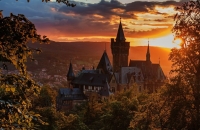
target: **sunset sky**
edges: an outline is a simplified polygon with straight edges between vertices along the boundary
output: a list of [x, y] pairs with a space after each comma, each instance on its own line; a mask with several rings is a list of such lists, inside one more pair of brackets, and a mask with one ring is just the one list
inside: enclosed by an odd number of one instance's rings
[[111, 38], [115, 38], [116, 36], [119, 23], [121, 17], [125, 35], [127, 41], [131, 42], [131, 46], [147, 45], [149, 37], [150, 46], [158, 46], [171, 48], [177, 46], [177, 44], [172, 42], [173, 40], [173, 35], [171, 32], [174, 22], [173, 17], [175, 13], [174, 8], [179, 5], [186, 0], [169, 1], [165, 0], [142, 0], [138, 1], [134, 0], [78, 0], [70, 1], [78, 5], [73, 8], [60, 3], [61, 4], [56, 3], [55, 0], [50, 0], [53, 2], [45, 3], [40, 0], [30, 0], [29, 4], [26, 0], [18, 0], [18, 2], [15, 0], [0, 0], [0, 10], [3, 10], [3, 15], [8, 16], [11, 12], [14, 14], [23, 14], [30, 20], [35, 24], [39, 34], [48, 36], [51, 40], [58, 41], [64, 41], [68, 42], [75, 41], [105, 41], [109, 42]]

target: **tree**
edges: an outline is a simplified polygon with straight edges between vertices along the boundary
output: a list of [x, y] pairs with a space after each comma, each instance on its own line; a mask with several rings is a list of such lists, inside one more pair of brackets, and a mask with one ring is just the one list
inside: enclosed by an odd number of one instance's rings
[[130, 124], [129, 128], [132, 129], [146, 129], [144, 130], [151, 129], [162, 129], [160, 130], [170, 129], [167, 121], [168, 121], [170, 114], [170, 108], [168, 104], [167, 104], [168, 99], [167, 95], [169, 95], [169, 93], [165, 94], [167, 92], [166, 88], [167, 90], [166, 86], [162, 86], [156, 93], [146, 94], [148, 93], [143, 93], [137, 96], [138, 104], [138, 108], [134, 115], [134, 116], [131, 121]]
[[169, 108], [169, 116], [165, 123], [166, 123], [169, 129], [192, 129], [196, 130], [200, 128], [200, 34], [200, 0], [195, 0], [197, 1], [192, 1], [186, 2], [181, 6], [175, 9], [179, 12], [174, 16], [175, 24], [172, 30], [175, 35], [175, 38], [181, 39], [182, 41], [180, 48], [172, 48], [169, 59], [172, 61], [172, 72], [173, 76], [167, 85], [167, 90], [165, 93], [168, 100], [166, 104]]
[[56, 106], [56, 102], [57, 90], [55, 90], [48, 85], [45, 85], [41, 87], [41, 90], [39, 95], [34, 100], [34, 106], [33, 106], [35, 110], [37, 107], [54, 107]]
[[[33, 95], [37, 95], [40, 90], [40, 86], [35, 83], [26, 72], [26, 67], [25, 63], [27, 60], [27, 58], [31, 58], [33, 61], [32, 53], [41, 51], [37, 49], [31, 49], [26, 45], [30, 40], [35, 41], [42, 43], [46, 43], [50, 40], [46, 36], [40, 37], [42, 36], [38, 35], [34, 24], [29, 21], [24, 15], [20, 14], [16, 16], [11, 13], [9, 17], [0, 17], [0, 52], [1, 62], [9, 62], [14, 65], [19, 72], [18, 74], [9, 74], [3, 71], [1, 67], [0, 78], [0, 127], [2, 128], [11, 129], [16, 128], [14, 129], [20, 128], [18, 129], [27, 128], [31, 128], [35, 127], [34, 123], [37, 122], [44, 123], [39, 117], [39, 115], [34, 113], [33, 111], [29, 111], [31, 104], [30, 100]], [[7, 68], [5, 64], [3, 63], [3, 69]]]
[[[35, 127], [34, 123], [36, 122], [45, 123], [39, 118], [40, 116], [29, 110], [31, 106], [31, 99], [33, 95], [37, 95], [40, 91], [40, 86], [34, 82], [26, 72], [26, 67], [25, 63], [27, 60], [27, 58], [31, 58], [33, 61], [32, 53], [42, 51], [38, 49], [30, 49], [26, 44], [30, 41], [34, 42], [36, 41], [42, 43], [48, 43], [49, 39], [45, 36], [41, 37], [41, 36], [37, 34], [34, 24], [29, 21], [24, 15], [20, 14], [16, 16], [11, 13], [9, 17], [3, 17], [2, 10], [0, 10], [0, 59], [3, 63], [3, 67], [1, 68], [0, 77], [0, 127], [7, 129], [16, 129], [33, 128]], [[8, 74], [3, 71], [3, 69], [9, 70], [7, 66], [4, 62], [9, 62], [14, 65], [19, 72], [19, 74]], [[64, 3], [65, 5], [73, 7], [77, 5], [71, 3], [67, 0], [55, 0], [59, 3]], [[42, 0], [42, 2], [48, 2], [51, 0]], [[27, 0], [28, 3], [31, 0]]]
[[87, 126], [83, 123], [78, 115], [74, 114], [70, 114], [67, 116], [62, 112], [56, 111], [56, 109], [52, 107], [43, 107], [38, 109], [43, 119], [44, 120], [50, 124], [48, 125], [41, 125], [39, 128], [43, 130], [51, 130], [49, 129], [54, 130], [88, 130]]
[[87, 125], [88, 129], [92, 129], [111, 130], [115, 130], [128, 129], [131, 121], [134, 116], [134, 114], [137, 110], [137, 97], [133, 95], [135, 95], [135, 91], [132, 90], [134, 89], [130, 89], [123, 92], [120, 92], [112, 96], [105, 100], [101, 101], [94, 101], [94, 100], [86, 102], [86, 103], [79, 106], [76, 106], [78, 107], [69, 113], [78, 116], [80, 120], [78, 120], [80, 125], [76, 125], [74, 126], [78, 127], [82, 124], [83, 124]]

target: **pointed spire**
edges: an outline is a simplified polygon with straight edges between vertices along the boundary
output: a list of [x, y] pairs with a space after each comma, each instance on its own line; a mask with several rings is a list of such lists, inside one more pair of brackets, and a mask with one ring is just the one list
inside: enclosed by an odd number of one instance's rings
[[150, 55], [149, 44], [149, 38], [148, 40], [148, 44], [147, 53], [149, 53]]
[[70, 63], [67, 75], [67, 80], [71, 80], [76, 76], [74, 74], [72, 64], [70, 59]]
[[146, 61], [150, 61], [150, 55], [149, 42], [149, 38], [148, 40], [148, 44], [146, 56]]
[[120, 23], [118, 28], [118, 32], [116, 37], [116, 41], [124, 41], [124, 43], [126, 39], [125, 38], [123, 30], [121, 20], [121, 16], [120, 19]]

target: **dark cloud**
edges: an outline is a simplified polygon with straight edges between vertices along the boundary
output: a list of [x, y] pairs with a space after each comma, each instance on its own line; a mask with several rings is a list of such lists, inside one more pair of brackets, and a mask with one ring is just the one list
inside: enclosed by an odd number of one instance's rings
[[180, 2], [172, 1], [166, 1], [164, 2], [159, 3], [159, 5], [164, 7], [173, 6], [178, 6], [182, 4]]
[[180, 2], [172, 1], [159, 2], [151, 1], [153, 2], [141, 1], [138, 1], [130, 3], [127, 4], [125, 10], [126, 8], [126, 12], [132, 11], [137, 12], [141, 12], [146, 13], [150, 11], [148, 10], [154, 10], [155, 6], [169, 7], [170, 6], [176, 6], [180, 5]]
[[[42, 19], [34, 19], [33, 22], [36, 23], [36, 27], [39, 28], [43, 28], [44, 30], [48, 30], [49, 28], [53, 28], [59, 32], [59, 33], [66, 34], [66, 36], [100, 36], [98, 35], [103, 36], [103, 35], [105, 36], [113, 34], [111, 33], [118, 31], [115, 29], [116, 25], [110, 25], [110, 22], [108, 21], [103, 22], [95, 21], [91, 18], [89, 18], [81, 19], [81, 16], [77, 17], [79, 18], [72, 18], [60, 19], [56, 21], [52, 22], [47, 22], [46, 20]], [[92, 21], [94, 22], [89, 22]], [[54, 33], [53, 31], [52, 33]], [[92, 20], [89, 20], [90, 19]]]
[[75, 4], [79, 5], [75, 8], [71, 9], [65, 6], [63, 6], [58, 10], [59, 12], [70, 13], [72, 12], [78, 15], [92, 15], [97, 14], [102, 16], [107, 19], [110, 19], [112, 15], [121, 15], [123, 17], [132, 17], [131, 15], [123, 14], [117, 13], [119, 12], [114, 12], [113, 9], [120, 9], [124, 10], [125, 9], [125, 5], [122, 4], [116, 0], [111, 0], [110, 2], [102, 0], [98, 3], [94, 4], [83, 4], [85, 5], [83, 6], [80, 5], [84, 5], [80, 2]]
[[127, 12], [131, 11], [132, 13], [132, 11], [139, 12], [148, 12], [148, 8], [153, 9], [155, 5], [155, 2], [149, 2], [141, 1], [137, 1], [135, 2], [129, 3], [127, 4], [125, 9], [126, 9]]
[[[165, 19], [156, 19], [152, 21], [163, 22], [167, 21], [167, 18], [172, 16], [167, 16], [167, 14], [161, 13], [154, 10], [155, 6], [160, 6], [164, 7], [180, 5], [180, 2], [173, 1], [157, 2], [153, 2], [137, 1], [126, 4], [121, 4], [118, 0], [114, 0], [108, 1], [102, 0], [98, 3], [93, 4], [89, 4], [81, 2], [74, 2], [77, 6], [74, 8], [66, 7], [65, 5], [56, 3], [42, 3], [41, 0], [33, 0], [29, 3], [25, 1], [20, 0], [17, 2], [14, 0], [0, 0], [0, 9], [4, 9], [4, 16], [10, 14], [11, 12], [15, 14], [22, 13], [35, 24], [39, 32], [45, 33], [53, 35], [58, 35], [60, 34], [68, 36], [86, 36], [84, 37], [91, 36], [115, 36], [118, 28], [119, 21], [111, 21], [113, 18], [122, 17], [122, 22], [126, 20], [126, 19], [130, 19], [137, 20], [136, 12], [157, 14], [165, 16]], [[143, 32], [145, 31], [141, 31], [139, 32], [134, 32], [138, 37], [144, 34], [144, 35], [152, 33], [152, 31]], [[126, 31], [131, 29], [123, 22], [123, 26]], [[157, 31], [159, 32], [162, 29], [156, 29], [154, 33]], [[129, 31], [127, 36], [132, 36]], [[147, 18], [143, 21], [148, 20]]]
[[6, 17], [7, 16], [11, 13], [16, 14], [24, 14], [25, 16], [30, 18], [31, 17], [39, 16], [40, 17], [46, 17], [51, 15], [51, 12], [47, 8], [54, 4], [49, 3], [45, 3], [40, 1], [42, 0], [34, 0], [33, 2], [33, 0], [29, 3], [25, 0], [26, 1], [18, 0], [20, 1], [10, 0], [1, 0], [0, 3], [0, 7], [3, 11], [3, 13]]
[[[180, 2], [172, 1], [158, 2], [154, 2], [136, 1], [131, 3], [125, 4], [123, 4], [116, 0], [111, 0], [110, 2], [102, 0], [98, 3], [94, 4], [85, 4], [80, 2], [76, 2], [77, 6], [78, 4], [77, 8], [74, 8], [72, 9], [65, 6], [63, 6], [57, 10], [60, 12], [68, 14], [71, 13], [73, 13], [77, 15], [86, 16], [90, 16], [96, 14], [103, 16], [104, 20], [108, 20], [111, 19], [112, 16], [121, 16], [121, 17], [126, 19], [127, 18], [137, 19], [137, 18], [134, 14], [135, 12], [146, 13], [150, 12], [154, 14], [168, 15], [165, 13], [161, 13], [154, 10], [155, 6], [159, 6], [157, 5], [164, 7], [172, 6], [176, 6], [180, 5]], [[113, 11], [116, 10], [121, 8], [122, 12]]]

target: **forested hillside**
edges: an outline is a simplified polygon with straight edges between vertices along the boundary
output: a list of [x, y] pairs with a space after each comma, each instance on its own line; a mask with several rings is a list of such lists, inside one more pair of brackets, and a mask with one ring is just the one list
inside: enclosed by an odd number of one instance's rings
[[[31, 43], [27, 45], [32, 48], [39, 48], [43, 51], [39, 55], [35, 54], [34, 56], [37, 61], [38, 61], [38, 65], [34, 62], [28, 62], [28, 70], [33, 71], [41, 71], [42, 68], [46, 68], [48, 73], [51, 74], [55, 74], [64, 75], [67, 73], [68, 65], [70, 61], [71, 60], [73, 64], [75, 64], [74, 68], [76, 72], [77, 71], [81, 69], [83, 65], [84, 66], [88, 69], [92, 68], [92, 66], [96, 67], [102, 55], [104, 50], [106, 50], [109, 56], [111, 62], [112, 64], [112, 56], [110, 47], [110, 43], [100, 42], [52, 42], [49, 44], [45, 44]], [[166, 75], [167, 75], [170, 69], [171, 65], [170, 61], [168, 61], [168, 56], [170, 52], [170, 49], [166, 48], [154, 47], [150, 47], [151, 59], [152, 63], [158, 63], [160, 57], [160, 62], [163, 69]], [[146, 46], [132, 46], [134, 47], [130, 47], [129, 54], [129, 59], [132, 59], [145, 60], [146, 54]]]

